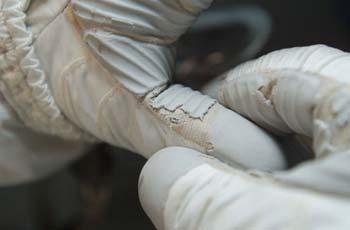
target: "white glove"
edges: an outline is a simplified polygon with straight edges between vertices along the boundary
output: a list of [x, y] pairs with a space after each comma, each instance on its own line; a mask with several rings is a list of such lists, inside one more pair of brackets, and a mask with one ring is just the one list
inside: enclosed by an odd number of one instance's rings
[[71, 163], [87, 152], [90, 146], [83, 142], [62, 140], [58, 138], [38, 133], [24, 126], [22, 122], [17, 117], [15, 113], [5, 101], [5, 100], [0, 94], [0, 187], [16, 185], [20, 183], [27, 183], [44, 177], [53, 173]]
[[[187, 230], [237, 229], [241, 230], [266, 229], [272, 230], [285, 229], [349, 229], [350, 221], [347, 215], [350, 210], [350, 172], [349, 168], [350, 158], [349, 140], [350, 94], [348, 73], [350, 73], [349, 54], [324, 46], [314, 46], [277, 51], [252, 62], [246, 63], [230, 72], [219, 88], [215, 83], [214, 91], [219, 89], [219, 100], [262, 125], [281, 133], [296, 133], [305, 135], [313, 140], [314, 151], [317, 158], [288, 171], [269, 174], [257, 171], [241, 170], [237, 167], [231, 167], [208, 156], [186, 148], [169, 148], [161, 151], [148, 161], [140, 177], [139, 190], [142, 205], [157, 228], [166, 230], [175, 229]], [[212, 87], [209, 91], [214, 92]]]
[[[0, 186], [5, 186], [32, 181], [41, 178], [58, 170], [75, 160], [88, 150], [90, 145], [79, 140], [65, 140], [45, 134], [36, 132], [27, 127], [34, 127], [39, 131], [53, 134], [54, 127], [60, 127], [56, 130], [74, 130], [78, 128], [68, 122], [52, 98], [48, 83], [36, 57], [32, 44], [35, 39], [42, 31], [64, 8], [68, 1], [47, 1], [35, 0], [31, 4], [27, 1], [0, 0], [0, 88], [3, 95], [0, 95]], [[62, 135], [61, 131], [56, 132]], [[6, 101], [2, 96], [6, 96]], [[26, 11], [27, 15], [22, 12]]]
[[[220, 105], [215, 100], [180, 85], [168, 86], [174, 70], [175, 60], [174, 43], [189, 27], [201, 11], [210, 5], [211, 0], [118, 0], [98, 1], [94, 0], [46, 1], [2, 0], [1, 7], [2, 22], [0, 32], [5, 39], [0, 41], [0, 49], [6, 54], [0, 59], [2, 86], [2, 91], [26, 125], [39, 131], [69, 139], [94, 141], [99, 140], [139, 153], [146, 157], [167, 146], [183, 146], [190, 147], [243, 167], [266, 169], [281, 169], [286, 166], [280, 147], [272, 137], [252, 123]], [[45, 19], [41, 23], [41, 11]], [[24, 24], [26, 14], [28, 23]]]

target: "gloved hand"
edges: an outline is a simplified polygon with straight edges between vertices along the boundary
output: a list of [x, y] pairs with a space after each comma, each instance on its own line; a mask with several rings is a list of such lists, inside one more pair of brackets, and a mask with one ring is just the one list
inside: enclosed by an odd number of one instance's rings
[[83, 142], [75, 141], [68, 141], [36, 132], [24, 126], [10, 106], [6, 103], [5, 99], [0, 94], [0, 182], [0, 186], [11, 186], [23, 183], [28, 183], [40, 179], [61, 169], [76, 160], [89, 150], [90, 146]]
[[37, 131], [70, 140], [95, 142], [102, 141], [139, 153], [146, 157], [167, 146], [183, 146], [190, 147], [243, 167], [275, 170], [285, 168], [285, 163], [280, 146], [270, 135], [249, 121], [222, 106], [213, 99], [180, 85], [169, 85], [175, 66], [175, 53], [174, 43], [190, 26], [199, 14], [210, 5], [211, 0], [122, 0], [75, 0], [67, 1], [47, 0], [3, 0], [1, 4], [0, 43], [0, 76], [1, 82], [0, 89], [25, 124], [29, 127]]
[[[45, 74], [41, 69], [32, 44], [42, 31], [63, 9], [68, 1], [44, 1], [40, 0], [32, 1], [25, 1], [1, 0], [0, 5], [0, 87], [1, 91], [0, 102], [0, 186], [6, 186], [28, 182], [44, 177], [64, 167], [77, 159], [92, 146], [80, 140], [65, 140], [44, 133], [36, 132], [46, 130], [55, 121], [55, 127], [62, 127], [66, 120], [52, 97]], [[35, 131], [27, 127], [36, 127]]]
[[317, 46], [289, 49], [274, 52], [256, 60], [242, 65], [229, 72], [225, 80], [214, 83], [206, 90], [219, 93], [219, 100], [223, 103], [260, 124], [279, 133], [296, 133], [312, 139], [316, 159], [298, 166], [290, 171], [275, 172], [270, 174], [253, 170], [243, 170], [238, 167], [231, 167], [213, 158], [190, 149], [180, 148], [169, 148], [161, 151], [149, 160], [140, 177], [139, 188], [141, 203], [157, 229], [179, 229], [183, 230], [226, 229], [270, 229], [349, 229], [350, 221], [346, 214], [350, 211], [350, 152], [349, 125], [350, 113], [349, 64], [350, 58], [349, 54], [324, 46]]

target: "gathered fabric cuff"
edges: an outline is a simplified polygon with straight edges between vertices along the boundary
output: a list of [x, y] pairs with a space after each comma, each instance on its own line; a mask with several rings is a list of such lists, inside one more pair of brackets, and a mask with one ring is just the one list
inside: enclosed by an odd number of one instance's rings
[[28, 6], [29, 1], [25, 0], [7, 0], [0, 2], [0, 89], [8, 102], [14, 109], [25, 125], [37, 131], [51, 135], [59, 136], [65, 139], [95, 141], [94, 138], [80, 129], [64, 116], [53, 98], [45, 72], [41, 68], [39, 60], [32, 45], [33, 41], [33, 36], [31, 32], [27, 27], [25, 23], [26, 16], [25, 11]]

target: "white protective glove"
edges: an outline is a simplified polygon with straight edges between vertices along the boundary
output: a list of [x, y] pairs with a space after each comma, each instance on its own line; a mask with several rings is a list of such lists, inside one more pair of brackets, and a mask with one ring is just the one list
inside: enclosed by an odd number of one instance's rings
[[169, 86], [175, 66], [175, 54], [174, 43], [190, 26], [202, 10], [208, 8], [212, 0], [70, 0], [63, 1], [51, 0], [2, 0], [0, 15], [0, 50], [3, 54], [0, 58], [0, 75], [2, 92], [27, 126], [41, 132], [75, 140], [102, 141], [139, 153], [146, 157], [167, 146], [181, 146], [190, 147], [243, 167], [275, 170], [285, 168], [285, 163], [281, 148], [272, 137], [249, 121], [222, 106], [213, 99], [180, 85]]
[[4, 98], [0, 95], [0, 182], [0, 186], [10, 186], [22, 183], [27, 183], [44, 177], [61, 169], [78, 158], [84, 153], [87, 152], [90, 146], [83, 142], [62, 140], [58, 138], [38, 133], [24, 126], [22, 122], [18, 119], [16, 114], [6, 102]]
[[53, 102], [44, 74], [40, 70], [31, 45], [32, 41], [49, 22], [53, 20], [58, 13], [62, 11], [67, 1], [48, 1], [34, 1], [28, 10], [27, 25], [32, 32], [27, 31], [24, 22], [25, 16], [22, 11], [28, 7], [29, 1], [14, 1], [0, 0], [0, 88], [7, 100], [0, 94], [0, 186], [6, 186], [30, 182], [48, 175], [64, 167], [78, 158], [89, 149], [90, 145], [80, 140], [66, 140], [34, 131], [28, 127], [36, 126], [39, 131], [48, 127], [49, 120], [46, 115], [51, 116], [59, 126], [63, 117]]
[[217, 91], [221, 102], [269, 129], [282, 133], [295, 133], [312, 138], [316, 159], [298, 166], [290, 171], [276, 172], [269, 174], [253, 170], [242, 170], [238, 167], [231, 167], [213, 158], [190, 149], [180, 148], [169, 148], [161, 151], [148, 161], [140, 177], [139, 188], [141, 203], [157, 229], [206, 230], [218, 229], [223, 230], [236, 229], [243, 230], [266, 229], [270, 230], [289, 229], [330, 229], [345, 230], [350, 228], [350, 220], [347, 215], [350, 210], [350, 123], [350, 90], [349, 85], [350, 55], [339, 50], [320, 45], [308, 47], [290, 49], [274, 52], [256, 60], [242, 65], [227, 74], [227, 78], [222, 82], [212, 84], [207, 90], [213, 92]]

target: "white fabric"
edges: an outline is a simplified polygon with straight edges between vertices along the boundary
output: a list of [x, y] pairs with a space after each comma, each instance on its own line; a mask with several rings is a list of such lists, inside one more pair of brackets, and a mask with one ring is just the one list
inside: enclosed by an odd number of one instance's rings
[[[7, 100], [15, 110], [19, 116], [27, 126], [41, 132], [64, 137], [68, 139], [92, 139], [78, 128], [68, 120], [65, 117], [61, 112], [52, 96], [49, 86], [47, 76], [43, 70], [34, 48], [32, 44], [33, 40], [33, 33], [27, 28], [26, 21], [26, 11], [30, 4], [29, 0], [4, 0], [0, 2], [0, 89]], [[62, 9], [62, 4], [55, 4], [55, 9]], [[31, 25], [35, 28], [35, 22]], [[53, 18], [57, 15], [51, 15]], [[42, 3], [47, 5], [47, 2]]]
[[[84, 28], [88, 30], [93, 29], [101, 30], [101, 28], [115, 34], [121, 34], [134, 39], [150, 43], [163, 44], [172, 44], [183, 34], [194, 21], [202, 10], [208, 8], [213, 0], [156, 0], [148, 1], [142, 0], [106, 1], [84, 0], [72, 0], [72, 5], [79, 21]], [[98, 34], [94, 37], [98, 40]]]
[[[147, 163], [143, 169], [139, 181], [139, 185], [140, 199], [143, 207], [147, 212], [153, 222], [158, 229], [164, 229], [164, 220], [163, 216], [165, 209], [165, 204], [168, 199], [168, 192], [180, 177], [184, 175], [189, 171], [203, 164], [205, 160], [210, 158], [195, 151], [190, 149], [184, 149], [180, 147], [170, 147], [172, 148], [167, 148], [160, 151], [149, 161]], [[174, 162], [172, 163], [165, 163], [167, 162]]]
[[140, 176], [139, 189], [140, 199], [143, 207], [155, 225], [160, 230], [171, 230], [176, 229], [187, 230], [194, 230], [237, 229], [242, 230], [267, 229], [271, 230], [288, 229], [348, 229], [350, 222], [347, 214], [350, 208], [349, 175], [346, 165], [349, 165], [349, 152], [318, 162], [308, 163], [290, 172], [267, 174], [256, 171], [243, 171], [234, 167], [230, 167], [212, 158], [189, 149], [181, 148], [167, 148], [154, 155], [147, 163]]
[[165, 228], [167, 230], [177, 229], [186, 230], [226, 230], [237, 229], [242, 230], [265, 229], [273, 230], [286, 229], [324, 230], [329, 229], [347, 230], [350, 225], [350, 220], [346, 214], [350, 212], [350, 200], [294, 188], [286, 187], [267, 180], [258, 179], [251, 176], [235, 170], [225, 171], [207, 164], [197, 167], [178, 180], [170, 190], [169, 195], [164, 214]]
[[[161, 34], [167, 34], [174, 40], [187, 29], [200, 11], [208, 6], [211, 1], [157, 1], [153, 2], [128, 0], [123, 2], [114, 1], [73, 1], [37, 35], [33, 45], [42, 69], [46, 75], [51, 95], [62, 113], [75, 125], [100, 140], [141, 154], [149, 158], [153, 153], [167, 146], [185, 146], [220, 157], [233, 163], [237, 162], [244, 167], [256, 167], [262, 169], [280, 169], [286, 167], [280, 147], [272, 137], [248, 121], [220, 105], [214, 100], [190, 89], [179, 85], [167, 86], [173, 72], [174, 53], [172, 47]], [[140, 30], [122, 24], [121, 17], [127, 17], [140, 23], [142, 16], [145, 23], [155, 23], [153, 28], [146, 27]], [[172, 11], [176, 14], [187, 15], [183, 17], [176, 17], [167, 22], [155, 21], [153, 17], [164, 17], [166, 13]], [[158, 42], [150, 43], [145, 37], [145, 33], [159, 38]], [[111, 23], [108, 19], [118, 19], [115, 23]], [[227, 130], [227, 135], [222, 135], [222, 129]], [[252, 156], [260, 160], [251, 162]], [[244, 142], [249, 136], [252, 142]], [[151, 6], [160, 7], [152, 11]], [[92, 11], [93, 17], [86, 12]], [[135, 14], [141, 11], [144, 12], [139, 15]], [[124, 8], [128, 9], [122, 14]], [[173, 29], [172, 33], [166, 31]], [[257, 147], [260, 151], [257, 155]]]
[[349, 166], [350, 162], [350, 150], [343, 152], [339, 152], [335, 154], [328, 158], [324, 158], [302, 164], [295, 168], [289, 171], [276, 173], [273, 175], [280, 180], [292, 185], [298, 187], [337, 196], [346, 197], [350, 197], [350, 170]]
[[32, 33], [34, 41], [37, 37], [42, 31], [44, 29], [57, 17], [58, 14], [62, 12], [67, 5], [70, 0], [62, 0], [58, 1], [46, 0], [31, 0], [26, 11], [26, 26]]
[[84, 154], [91, 147], [85, 143], [81, 142], [65, 141], [56, 137], [40, 134], [25, 127], [19, 120], [14, 112], [6, 102], [4, 98], [0, 95], [0, 186], [6, 186], [30, 182], [49, 175], [66, 166]]
[[350, 58], [349, 54], [336, 49], [320, 45], [288, 49], [271, 53], [256, 60], [244, 64], [229, 72], [226, 80], [222, 83], [222, 87], [219, 92], [219, 99], [222, 103], [267, 128], [286, 133], [295, 133], [314, 138], [314, 152], [320, 157], [335, 152], [340, 152], [348, 150], [349, 120], [349, 113], [350, 93], [349, 88], [350, 78], [348, 74], [350, 70], [349, 66]]
[[[350, 209], [350, 174], [349, 165], [350, 161], [349, 140], [350, 93], [349, 82], [349, 54], [324, 46], [301, 47], [274, 52], [254, 61], [246, 63], [229, 72], [226, 80], [219, 82], [221, 87], [214, 86], [211, 90], [219, 94], [220, 101], [263, 126], [284, 133], [296, 133], [312, 139], [316, 160], [303, 163], [290, 170], [268, 174], [257, 171], [242, 170], [238, 165], [230, 167], [211, 158], [200, 157], [191, 150], [181, 149], [165, 149], [149, 161], [142, 172], [140, 184], [140, 198], [146, 211], [159, 230], [187, 229], [191, 230], [236, 229], [243, 230], [266, 229], [270, 230], [279, 229], [349, 229], [350, 223], [348, 216]], [[154, 201], [151, 191], [157, 191], [162, 199]], [[164, 171], [161, 176], [154, 172]], [[144, 185], [151, 180], [150, 186]], [[180, 162], [186, 162], [183, 168]], [[171, 165], [168, 170], [166, 165]]]
[[140, 199], [143, 207], [155, 225], [160, 230], [171, 230], [176, 229], [187, 230], [216, 230], [235, 229], [244, 230], [267, 229], [271, 230], [288, 229], [334, 229], [345, 230], [349, 228], [350, 222], [347, 214], [350, 208], [349, 177], [348, 168], [350, 152], [337, 155], [331, 158], [305, 164], [289, 172], [270, 174], [266, 174], [256, 171], [244, 171], [230, 167], [212, 158], [189, 149], [181, 148], [167, 148], [154, 155], [147, 163], [140, 176], [139, 189]]

